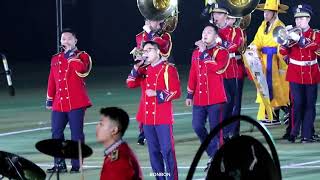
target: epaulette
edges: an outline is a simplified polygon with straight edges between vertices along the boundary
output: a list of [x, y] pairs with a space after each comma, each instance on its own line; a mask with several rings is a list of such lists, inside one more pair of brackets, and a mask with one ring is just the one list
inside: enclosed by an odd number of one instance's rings
[[136, 37], [139, 36], [145, 32], [146, 31], [143, 31], [139, 33], [136, 35]]
[[287, 46], [290, 47], [291, 47], [297, 44], [297, 42], [293, 41], [290, 40]]
[[110, 161], [112, 162], [118, 160], [119, 156], [119, 150], [117, 149], [115, 150], [113, 150], [108, 157], [109, 157]]
[[218, 45], [215, 47], [220, 50], [222, 50], [227, 49], [225, 47]]
[[313, 32], [318, 33], [320, 33], [320, 30], [318, 29], [313, 29]]
[[169, 66], [175, 67], [175, 64], [171, 63], [166, 61], [165, 64]]
[[315, 53], [317, 56], [320, 56], [320, 50], [316, 50]]
[[53, 57], [58, 55], [62, 52], [58, 52], [60, 53], [57, 53], [51, 56]]
[[77, 54], [77, 56], [80, 56], [81, 54], [85, 54], [89, 56], [88, 52], [87, 54], [86, 51], [79, 51]]

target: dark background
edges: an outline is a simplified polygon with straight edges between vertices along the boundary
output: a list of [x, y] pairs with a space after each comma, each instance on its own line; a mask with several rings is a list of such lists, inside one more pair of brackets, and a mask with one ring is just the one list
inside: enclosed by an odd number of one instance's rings
[[[125, 0], [121, 1], [103, 0], [63, 0], [63, 27], [71, 27], [78, 33], [78, 47], [82, 50], [86, 50], [92, 57], [95, 65], [129, 65], [132, 61], [131, 55], [128, 54], [135, 45], [135, 35], [141, 31], [144, 24], [144, 20], [137, 7], [136, 0]], [[0, 33], [0, 52], [4, 53], [10, 62], [16, 64], [20, 62], [30, 62], [36, 64], [43, 62], [48, 63], [52, 54], [56, 54], [56, 19], [55, 0], [1, 0], [0, 5], [1, 9], [0, 14], [0, 20], [1, 24]], [[194, 48], [193, 43], [201, 37], [202, 25], [208, 21], [200, 18], [200, 14], [204, 6], [204, 0], [179, 0], [179, 22], [177, 28], [172, 35], [173, 41], [173, 53], [176, 64], [189, 64], [192, 49]], [[318, 0], [282, 0], [282, 3], [291, 6], [305, 2], [312, 5], [315, 13], [311, 20], [311, 27], [316, 28], [320, 28], [320, 22], [319, 17], [320, 13]], [[250, 43], [262, 20], [263, 16], [262, 11], [254, 11], [252, 21], [247, 31]], [[288, 14], [280, 14], [280, 18], [286, 24], [294, 24], [293, 15], [290, 10]]]

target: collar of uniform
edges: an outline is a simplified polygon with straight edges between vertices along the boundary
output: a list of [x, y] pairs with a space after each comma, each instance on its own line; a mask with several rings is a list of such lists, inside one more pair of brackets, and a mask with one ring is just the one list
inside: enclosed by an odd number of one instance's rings
[[312, 30], [310, 26], [309, 28], [304, 31], [302, 30], [304, 34], [307, 33]]
[[[275, 23], [279, 20], [278, 15], [274, 20], [269, 26], [268, 29], [268, 33], [269, 33], [273, 26], [274, 24], [275, 26]], [[265, 21], [265, 26], [267, 26], [267, 21]]]
[[152, 31], [149, 33], [147, 33], [147, 37], [148, 41], [151, 41], [153, 38], [155, 34], [156, 33]]
[[64, 57], [67, 59], [75, 55], [77, 53], [74, 53], [78, 50], [77, 47], [72, 48], [74, 49], [69, 50], [66, 52], [64, 52]]
[[220, 27], [220, 26], [217, 27], [220, 29], [224, 29], [230, 27], [226, 22], [224, 25]]
[[214, 48], [216, 45], [216, 43], [211, 44], [213, 45], [207, 46], [207, 50]]
[[105, 149], [104, 154], [104, 156], [106, 156], [112, 152], [112, 151], [116, 149], [123, 143], [125, 142], [121, 139], [116, 142], [112, 144], [112, 145]]
[[150, 65], [153, 67], [154, 67], [162, 63], [163, 61], [164, 60], [160, 57], [159, 61], [153, 64]]

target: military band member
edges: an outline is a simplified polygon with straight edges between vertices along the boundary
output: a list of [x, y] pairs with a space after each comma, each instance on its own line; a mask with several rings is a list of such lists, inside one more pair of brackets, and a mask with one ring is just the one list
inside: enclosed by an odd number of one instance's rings
[[143, 124], [144, 133], [147, 141], [151, 166], [156, 177], [156, 179], [178, 179], [178, 173], [175, 152], [174, 146], [173, 129], [172, 129], [174, 121], [173, 116], [173, 111], [172, 100], [179, 98], [181, 93], [180, 84], [177, 70], [173, 65], [169, 63], [161, 56], [159, 44], [153, 41], [146, 41], [143, 45], [143, 59], [151, 65], [140, 67], [144, 62], [142, 61], [134, 66], [127, 79], [127, 87], [132, 88], [141, 87], [142, 93], [140, 104], [137, 114], [137, 120]]
[[96, 137], [97, 141], [103, 144], [105, 148], [104, 155], [105, 156], [103, 166], [101, 170], [100, 180], [112, 180], [110, 179], [119, 180], [139, 180], [143, 179], [142, 172], [138, 161], [134, 153], [126, 142], [122, 138], [126, 131], [129, 124], [129, 117], [127, 113], [123, 110], [119, 108], [115, 107], [107, 107], [100, 110], [101, 117], [99, 122], [96, 127]]
[[[172, 47], [171, 36], [170, 34], [166, 32], [162, 32], [163, 21], [147, 20], [146, 18], [145, 22], [145, 26], [144, 24], [143, 29], [145, 30], [136, 35], [136, 48], [141, 51], [143, 49], [142, 47], [144, 42], [149, 41], [155, 41], [159, 44], [160, 48], [160, 52], [162, 56], [162, 57], [167, 58], [170, 56], [171, 48]], [[143, 123], [139, 123], [139, 128], [140, 134], [139, 134], [137, 143], [140, 145], [144, 145], [145, 141], [145, 138], [143, 130]], [[137, 57], [136, 61], [140, 61], [142, 60], [140, 55], [140, 57]]]
[[[223, 74], [224, 80], [224, 85], [226, 92], [227, 98], [227, 102], [224, 109], [224, 115], [223, 119], [226, 119], [232, 116], [234, 107], [236, 106], [235, 101], [238, 93], [236, 91], [240, 87], [237, 87], [237, 79], [239, 76], [238, 63], [236, 58], [236, 54], [239, 48], [243, 41], [240, 32], [233, 27], [227, 24], [227, 18], [229, 13], [229, 9], [217, 4], [213, 4], [211, 12], [211, 19], [213, 23], [217, 25], [219, 29], [219, 37], [221, 37], [221, 45], [227, 49], [229, 53], [229, 63], [226, 70]], [[224, 129], [224, 139], [228, 139], [234, 136], [239, 126], [239, 122], [233, 123], [225, 128]]]
[[169, 33], [162, 30], [162, 26], [164, 25], [164, 21], [148, 20], [146, 18], [145, 22], [145, 26], [144, 24], [143, 29], [145, 30], [136, 35], [136, 47], [141, 50], [143, 49], [143, 43], [147, 41], [155, 41], [159, 44], [160, 48], [160, 53], [162, 57], [167, 58], [168, 58], [171, 52], [172, 45], [171, 36]]
[[[64, 139], [64, 129], [69, 122], [71, 133], [71, 139], [75, 141], [81, 140], [84, 143], [84, 138], [83, 126], [85, 113], [86, 109], [92, 105], [88, 96], [85, 84], [85, 78], [90, 72], [92, 64], [90, 56], [86, 52], [78, 50], [76, 46], [77, 40], [75, 33], [70, 29], [65, 29], [61, 35], [61, 44], [63, 47], [63, 52], [54, 55], [51, 60], [51, 66], [48, 81], [47, 95], [46, 108], [52, 110], [51, 122], [52, 130], [52, 139]], [[66, 165], [64, 159], [55, 158], [55, 164], [53, 168], [47, 170], [47, 172], [53, 172], [58, 170], [61, 172], [67, 172]], [[79, 171], [80, 164], [78, 159], [72, 159], [71, 163], [72, 167], [70, 173], [80, 172]]]
[[290, 41], [285, 45], [281, 46], [280, 52], [287, 57], [288, 63], [288, 67], [286, 79], [290, 82], [290, 89], [292, 97], [292, 127], [289, 141], [294, 142], [301, 130], [302, 143], [312, 142], [316, 141], [313, 137], [314, 131], [314, 122], [316, 114], [316, 110], [315, 105], [316, 105], [318, 84], [320, 81], [320, 73], [317, 61], [317, 56], [316, 52], [319, 48], [320, 40], [320, 31], [313, 29], [308, 25], [312, 14], [312, 7], [306, 4], [302, 4], [294, 8], [295, 23], [297, 28], [301, 28], [302, 32], [301, 34], [289, 30]]
[[[244, 80], [245, 76], [247, 75], [245, 66], [242, 58], [242, 54], [244, 50], [246, 47], [246, 41], [247, 39], [246, 34], [244, 30], [240, 28], [240, 24], [235, 24], [239, 22], [236, 21], [241, 21], [241, 18], [233, 17], [235, 16], [228, 15], [227, 22], [228, 26], [230, 26], [234, 28], [236, 32], [236, 34], [240, 35], [241, 41], [241, 43], [236, 53], [235, 52], [236, 66], [237, 75], [236, 80], [236, 86], [237, 88], [235, 92], [235, 101], [232, 114], [233, 116], [240, 115], [241, 113], [241, 107], [243, 90]], [[236, 122], [236, 123], [234, 131], [235, 135], [238, 135], [240, 130], [240, 122]]]
[[[226, 49], [218, 45], [216, 41], [218, 37], [218, 28], [212, 24], [207, 24], [202, 33], [202, 39], [196, 42], [195, 45], [198, 46], [193, 52], [192, 56], [187, 91], [188, 89], [188, 95], [186, 101], [186, 106], [192, 106], [192, 127], [199, 138], [201, 143], [204, 141], [208, 134], [206, 127], [207, 116], [209, 120], [210, 130], [216, 127], [223, 119], [223, 110], [224, 104], [227, 100], [223, 82], [223, 75], [221, 74], [226, 68], [229, 58], [229, 54]], [[214, 137], [206, 150], [206, 151], [210, 159], [214, 156], [219, 147], [223, 142], [219, 137], [223, 138], [222, 131], [218, 136]], [[211, 162], [209, 158], [209, 163]]]
[[273, 125], [280, 124], [279, 117], [279, 109], [283, 106], [287, 106], [289, 103], [289, 90], [288, 83], [284, 79], [287, 67], [287, 66], [283, 58], [278, 51], [278, 43], [274, 41], [273, 34], [273, 30], [278, 26], [284, 26], [284, 24], [280, 21], [278, 17], [278, 13], [285, 13], [288, 8], [286, 5], [280, 4], [279, 0], [266, 0], [266, 4], [259, 4], [257, 9], [264, 11], [264, 19], [259, 28], [249, 48], [256, 50], [262, 62], [263, 70], [265, 74], [267, 82], [269, 93], [271, 105], [274, 109], [277, 115], [275, 116], [273, 121], [267, 119], [266, 114], [265, 107], [262, 101], [262, 98], [258, 93], [256, 102], [260, 103], [257, 119], [268, 125], [272, 124]]

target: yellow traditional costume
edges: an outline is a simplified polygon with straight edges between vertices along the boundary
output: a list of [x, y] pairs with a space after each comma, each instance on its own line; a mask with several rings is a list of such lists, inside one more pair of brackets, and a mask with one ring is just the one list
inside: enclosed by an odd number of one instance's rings
[[[268, 86], [271, 105], [274, 109], [275, 108], [283, 106], [287, 106], [289, 102], [289, 85], [287, 81], [285, 81], [285, 75], [287, 67], [285, 62], [279, 52], [279, 46], [273, 38], [273, 31], [276, 26], [285, 26], [277, 17], [271, 25], [270, 23], [268, 30], [266, 31], [267, 26], [267, 22], [263, 21], [259, 28], [251, 45], [256, 47], [259, 56], [262, 62], [263, 70], [266, 77]], [[266, 4], [259, 4], [257, 7], [258, 10], [270, 10], [275, 11], [279, 13], [284, 13], [288, 8], [288, 6], [280, 4], [279, 0], [266, 0]], [[256, 102], [260, 104], [258, 113], [257, 118], [259, 120], [265, 120], [265, 107], [262, 98], [258, 92]]]

